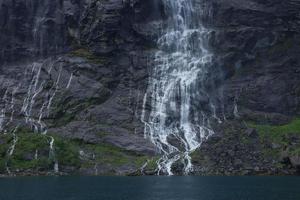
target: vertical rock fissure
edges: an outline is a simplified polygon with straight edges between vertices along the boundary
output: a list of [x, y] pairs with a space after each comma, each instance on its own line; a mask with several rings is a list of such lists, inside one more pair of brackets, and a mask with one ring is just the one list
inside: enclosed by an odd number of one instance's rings
[[209, 77], [213, 54], [209, 51], [208, 44], [209, 30], [204, 27], [201, 23], [199, 10], [194, 8], [194, 4], [193, 0], [163, 0], [165, 11], [168, 17], [165, 24], [163, 24], [161, 30], [161, 35], [157, 42], [158, 50], [155, 56], [155, 65], [151, 71], [149, 79], [148, 88], [144, 98], [144, 104], [142, 116], [142, 120], [145, 125], [145, 137], [150, 139], [163, 156], [157, 162], [158, 167], [157, 170], [158, 175], [162, 174], [173, 175], [174, 164], [181, 163], [183, 174], [189, 174], [193, 169], [190, 154], [200, 147], [201, 143], [214, 133], [211, 127], [211, 119], [217, 119], [216, 112], [216, 106], [210, 95], [209, 87], [210, 77]]

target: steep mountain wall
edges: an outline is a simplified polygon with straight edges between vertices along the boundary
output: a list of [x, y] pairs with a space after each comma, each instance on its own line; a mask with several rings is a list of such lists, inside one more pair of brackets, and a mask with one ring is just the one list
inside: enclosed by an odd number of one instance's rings
[[203, 145], [201, 151], [196, 154], [199, 173], [224, 174], [257, 174], [296, 173], [299, 164], [297, 158], [299, 147], [299, 109], [300, 61], [298, 56], [300, 37], [299, 15], [300, 3], [296, 1], [261, 1], [257, 0], [247, 1], [224, 0], [209, 2], [212, 9], [212, 20], [206, 22], [212, 29], [211, 45], [215, 54], [216, 65], [221, 67], [224, 79], [219, 88], [222, 92], [226, 121], [220, 127], [216, 134], [208, 143]]
[[[0, 0], [0, 86], [1, 110], [0, 125], [1, 129], [0, 168], [1, 173], [33, 174], [53, 172], [55, 163], [59, 165], [59, 172], [64, 174], [139, 174], [148, 159], [148, 164], [143, 173], [153, 173], [158, 154], [152, 144], [144, 138], [144, 125], [140, 120], [144, 94], [146, 90], [149, 72], [153, 67], [159, 28], [167, 17], [160, 0], [92, 0]], [[215, 124], [215, 135], [192, 155], [196, 174], [289, 174], [296, 173], [299, 166], [299, 139], [300, 126], [297, 118], [300, 114], [300, 72], [299, 59], [300, 27], [299, 2], [294, 0], [281, 1], [273, 0], [226, 0], [206, 1], [194, 0], [195, 8], [205, 13], [202, 22], [211, 31], [209, 43], [214, 56], [213, 64], [216, 70], [210, 75], [217, 77], [215, 94], [219, 94], [218, 116], [222, 119], [223, 124]], [[53, 154], [51, 148], [51, 137], [55, 139]]]

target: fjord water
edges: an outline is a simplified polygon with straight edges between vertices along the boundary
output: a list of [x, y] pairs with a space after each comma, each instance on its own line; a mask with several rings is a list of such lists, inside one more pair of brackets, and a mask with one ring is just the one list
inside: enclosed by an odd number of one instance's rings
[[46, 177], [16, 178], [0, 179], [0, 200], [300, 200], [300, 177], [198, 177], [186, 176], [184, 177]]
[[[212, 90], [213, 80], [209, 77], [209, 72], [212, 66], [212, 54], [209, 50], [208, 46], [209, 30], [202, 26], [200, 19], [201, 13], [199, 10], [194, 8], [195, 4], [194, 0], [163, 0], [165, 11], [168, 17], [165, 24], [162, 25], [161, 31], [161, 35], [157, 42], [159, 50], [157, 52], [155, 58], [155, 65], [151, 69], [147, 92], [144, 98], [144, 110], [142, 114], [142, 120], [145, 125], [145, 137], [150, 139], [152, 142], [163, 155], [158, 162], [158, 174], [164, 174], [173, 175], [172, 166], [175, 162], [181, 161], [183, 165], [183, 173], [187, 174], [192, 171], [192, 167], [190, 153], [200, 147], [201, 143], [214, 133], [211, 127], [211, 120], [219, 120], [216, 115], [216, 106], [213, 97], [209, 94], [209, 90]], [[150, 112], [146, 113], [146, 107], [150, 107]]]

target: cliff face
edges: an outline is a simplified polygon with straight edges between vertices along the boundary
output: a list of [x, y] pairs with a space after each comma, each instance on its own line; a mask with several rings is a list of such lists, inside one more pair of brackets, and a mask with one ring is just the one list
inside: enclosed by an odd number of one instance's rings
[[[3, 134], [0, 139], [1, 173], [34, 174], [56, 171], [53, 167], [58, 163], [60, 173], [101, 174], [124, 174], [137, 173], [148, 159], [148, 165], [143, 172], [152, 174], [157, 154], [154, 147], [143, 135], [144, 126], [140, 119], [144, 94], [147, 87], [147, 79], [153, 65], [159, 28], [166, 16], [160, 0], [107, 0], [67, 0], [61, 1], [45, 0], [41, 1], [27, 0], [0, 0], [0, 73], [0, 86], [1, 108], [0, 129]], [[218, 114], [225, 123], [215, 126], [216, 134], [204, 144], [201, 149], [193, 154], [196, 174], [231, 174], [296, 173], [299, 166], [298, 160], [300, 126], [297, 117], [300, 113], [300, 61], [298, 56], [300, 39], [300, 4], [296, 1], [257, 0], [247, 1], [227, 0], [205, 1], [195, 0], [196, 9], [209, 9], [202, 22], [211, 30], [210, 43], [211, 50], [214, 54], [215, 76], [217, 76], [216, 93], [220, 94], [220, 108]]]
[[6, 0], [2, 0], [0, 9], [1, 17], [1, 62], [10, 61], [16, 61], [17, 56], [19, 60], [31, 58], [41, 57], [60, 52], [63, 52], [68, 45], [70, 45], [72, 39], [78, 38], [78, 24], [81, 14], [81, 10], [80, 8], [84, 6], [82, 2], [78, 1], [49, 1], [45, 0], [41, 1], [21, 0], [12, 1]]
[[286, 115], [299, 115], [299, 59], [297, 55], [299, 40], [299, 3], [295, 1], [289, 1], [285, 2], [277, 1], [249, 1], [245, 2], [235, 1], [221, 1], [213, 7], [214, 19], [213, 25], [216, 29], [214, 47], [217, 47], [216, 51], [225, 72], [225, 93], [226, 98], [225, 102], [231, 102], [235, 98], [238, 106], [243, 114], [251, 116], [246, 110], [256, 111], [270, 113], [276, 113]]
[[199, 173], [224, 174], [257, 174], [296, 173], [299, 163], [295, 162], [299, 148], [299, 120], [295, 120], [299, 115], [299, 90], [300, 80], [299, 65], [300, 61], [298, 56], [300, 39], [299, 12], [300, 4], [296, 1], [261, 1], [257, 0], [247, 1], [224, 0], [211, 2], [213, 18], [207, 24], [212, 30], [211, 45], [216, 56], [216, 63], [224, 74], [224, 78], [219, 89], [223, 92], [223, 99], [225, 114], [227, 121], [220, 126], [220, 130], [195, 155]]
[[[2, 143], [7, 144], [2, 150], [2, 172], [10, 172], [31, 173], [52, 171], [57, 159], [61, 173], [110, 174], [121, 174], [130, 173], [137, 170], [156, 153], [151, 143], [143, 138], [143, 126], [140, 120], [141, 105], [147, 80], [147, 65], [151, 62], [152, 50], [154, 44], [155, 31], [151, 26], [155, 27], [154, 20], [161, 19], [158, 4], [153, 1], [144, 1], [143, 4], [116, 0], [109, 1], [2, 1], [1, 14], [3, 14], [0, 38], [3, 51], [1, 59], [1, 93], [2, 100], [1, 132], [11, 133], [3, 136]], [[14, 129], [19, 139], [11, 156], [6, 150], [14, 145], [13, 134]], [[55, 138], [54, 147], [55, 153], [51, 153], [51, 137]], [[47, 129], [47, 133], [44, 138], [34, 138], [46, 133]], [[42, 160], [49, 160], [41, 167]], [[33, 143], [29, 149], [25, 146]], [[44, 143], [49, 144], [40, 148]], [[34, 130], [37, 134], [30, 134]]]

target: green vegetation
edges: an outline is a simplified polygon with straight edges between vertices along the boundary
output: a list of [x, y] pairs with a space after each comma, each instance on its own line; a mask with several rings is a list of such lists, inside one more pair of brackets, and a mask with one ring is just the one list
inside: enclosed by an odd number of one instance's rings
[[[68, 166], [75, 172], [80, 168], [94, 168], [95, 164], [107, 167], [113, 171], [123, 166], [130, 166], [137, 169], [141, 167], [148, 161], [147, 169], [155, 169], [156, 165], [155, 163], [158, 158], [153, 158], [130, 151], [111, 145], [103, 143], [101, 144], [88, 144], [80, 140], [75, 140], [67, 139], [54, 135], [46, 135], [33, 133], [26, 130], [20, 130], [20, 132], [16, 132], [18, 139], [12, 156], [8, 156], [8, 150], [14, 140], [11, 134], [0, 136], [0, 142], [2, 143], [0, 146], [0, 173], [6, 173], [6, 167], [7, 165], [12, 172], [19, 171], [30, 170], [32, 173], [41, 171], [48, 172], [53, 170], [54, 162], [57, 161], [61, 169]], [[55, 139], [54, 146], [54, 154], [50, 154], [50, 145], [51, 137]], [[80, 155], [80, 151], [83, 151], [86, 155], [86, 157]]]
[[56, 96], [60, 97], [55, 100], [53, 104], [52, 111], [53, 114], [55, 119], [55, 126], [58, 127], [63, 126], [69, 123], [75, 119], [77, 113], [90, 107], [94, 105], [98, 105], [104, 102], [108, 97], [110, 93], [110, 91], [104, 89], [98, 93], [102, 92], [102, 94], [98, 97], [94, 97], [88, 98], [84, 100], [77, 100], [67, 99], [63, 98], [68, 95], [65, 94], [59, 95]]
[[65, 139], [58, 137], [53, 136], [55, 140], [55, 158], [58, 162], [60, 165], [69, 166], [75, 167], [78, 168], [80, 167], [80, 163], [79, 154], [80, 148], [77, 144], [79, 143], [77, 141]]
[[107, 164], [113, 167], [119, 167], [123, 165], [133, 165], [138, 168], [143, 166], [144, 163], [150, 158], [147, 156], [142, 155], [137, 153], [113, 146], [108, 144], [94, 145], [88, 144], [90, 145], [86, 145], [86, 149], [91, 152], [94, 152], [97, 163]]
[[114, 166], [119, 166], [129, 163], [129, 158], [123, 150], [117, 147], [112, 146], [107, 144], [104, 144], [100, 145], [87, 145], [87, 149], [95, 153], [95, 157], [96, 161], [105, 164], [110, 164]]
[[[17, 135], [18, 139], [12, 156], [8, 155], [9, 148], [13, 145], [13, 136], [10, 134], [0, 136], [1, 145], [0, 148], [0, 172], [2, 173], [6, 171], [6, 166], [10, 168], [10, 170], [25, 170], [30, 169], [34, 170], [39, 169], [49, 169], [51, 166], [51, 161], [52, 160], [48, 159], [49, 153], [49, 148], [48, 150], [49, 143], [49, 139], [42, 135], [38, 134], [30, 133], [26, 133], [24, 129], [20, 129]], [[38, 158], [34, 158], [37, 152]]]
[[55, 125], [57, 126], [61, 126], [65, 125], [74, 120], [76, 113], [90, 106], [91, 105], [87, 102], [71, 101], [65, 101], [62, 99], [55, 101], [54, 103], [52, 112], [55, 113], [55, 120], [56, 118]]
[[14, 138], [10, 135], [2, 135], [0, 138], [0, 143], [1, 141], [0, 148], [0, 172], [4, 172], [6, 169], [6, 158], [7, 150], [9, 149], [9, 145], [13, 139]]
[[[48, 138], [40, 134], [29, 133], [19, 133], [18, 136], [18, 140], [16, 144], [14, 152], [11, 158], [8, 158], [8, 166], [12, 168], [13, 170], [16, 169], [28, 169], [45, 168], [49, 168], [52, 161], [48, 161], [48, 157], [49, 153], [47, 148], [49, 145]], [[35, 157], [36, 151], [39, 155], [40, 154], [36, 160]]]
[[290, 155], [300, 155], [300, 144], [293, 144], [292, 146], [293, 141], [292, 137], [295, 136], [299, 138], [300, 136], [300, 118], [295, 119], [289, 123], [284, 125], [261, 125], [250, 123], [248, 123], [249, 126], [256, 129], [258, 132], [262, 141], [262, 142], [266, 140], [271, 142], [276, 145], [278, 145], [278, 148], [265, 148], [264, 152], [267, 156], [276, 157], [277, 157], [279, 153], [283, 151], [285, 149], [287, 149], [287, 153]]
[[12, 156], [10, 157], [7, 152], [9, 148], [12, 143], [12, 135], [1, 135], [0, 139], [3, 141], [3, 145], [1, 145], [0, 152], [1, 155], [0, 160], [0, 172], [5, 172], [6, 168], [6, 162], [11, 171], [20, 170], [25, 170], [29, 169], [33, 171], [51, 171], [56, 160], [62, 165], [78, 167], [80, 166], [79, 153], [78, 147], [76, 146], [75, 142], [57, 137], [54, 137], [55, 141], [54, 146], [55, 156], [51, 156], [50, 151], [50, 145], [51, 137], [47, 135], [33, 133], [31, 132], [24, 132], [20, 130], [17, 134], [18, 139]]
[[74, 56], [81, 57], [85, 58], [92, 63], [99, 64], [104, 64], [106, 63], [105, 58], [102, 58], [93, 54], [91, 51], [86, 48], [82, 47], [83, 48], [79, 48], [71, 52], [71, 55]]
[[157, 162], [159, 158], [160, 157], [156, 157], [152, 158], [149, 160], [148, 161], [147, 167], [146, 168], [151, 170], [155, 170], [157, 167]]
[[256, 129], [261, 137], [262, 138], [269, 138], [273, 140], [271, 141], [278, 142], [283, 142], [283, 137], [293, 134], [297, 134], [300, 135], [300, 118], [296, 118], [298, 119], [295, 119], [288, 124], [284, 125], [272, 126], [274, 125], [259, 125], [251, 123], [248, 123], [249, 126]]

